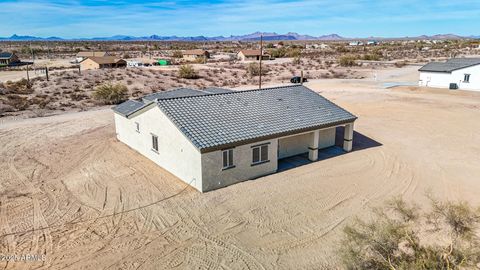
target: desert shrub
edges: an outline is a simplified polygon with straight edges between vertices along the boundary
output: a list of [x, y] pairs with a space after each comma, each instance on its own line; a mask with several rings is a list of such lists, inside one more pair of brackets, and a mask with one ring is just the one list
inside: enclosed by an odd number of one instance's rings
[[[253, 62], [249, 64], [248, 63], [247, 69], [247, 73], [251, 76], [259, 76], [260, 74], [260, 67], [259, 63]], [[264, 64], [262, 67], [262, 75], [266, 75], [268, 73], [268, 69]]]
[[128, 91], [127, 87], [124, 85], [119, 83], [117, 84], [106, 83], [95, 88], [95, 90], [93, 94], [93, 98], [102, 102], [105, 104], [117, 104], [126, 100], [128, 95], [127, 96]]
[[356, 64], [355, 60], [358, 59], [355, 56], [351, 55], [347, 55], [340, 57], [339, 62], [340, 65], [344, 67], [348, 67], [355, 66]]
[[346, 269], [470, 269], [476, 267], [480, 261], [480, 242], [478, 238], [478, 226], [480, 222], [480, 209], [475, 209], [463, 202], [439, 202], [432, 199], [432, 210], [425, 212], [421, 212], [418, 206], [407, 203], [400, 199], [394, 199], [381, 208], [374, 209], [374, 216], [371, 221], [364, 221], [357, 219], [351, 224], [346, 226], [344, 230], [344, 238], [339, 249], [341, 257]]
[[191, 65], [183, 65], [179, 68], [178, 75], [180, 78], [189, 79], [194, 79], [198, 78], [198, 74], [197, 73]]
[[400, 68], [404, 67], [406, 64], [406, 62], [404, 61], [398, 61], [394, 63], [395, 67]]
[[377, 54], [365, 54], [362, 58], [364, 59], [362, 60], [373, 61], [380, 61], [381, 59], [381, 55]]
[[22, 80], [11, 82], [13, 81], [8, 81], [4, 83], [3, 84], [3, 88], [5, 88], [6, 89], [5, 93], [20, 94], [29, 94], [33, 93], [33, 91], [32, 84], [30, 83], [25, 79], [20, 79]]
[[177, 58], [181, 58], [183, 57], [183, 53], [181, 51], [177, 50], [176, 50], [172, 52], [172, 57]]

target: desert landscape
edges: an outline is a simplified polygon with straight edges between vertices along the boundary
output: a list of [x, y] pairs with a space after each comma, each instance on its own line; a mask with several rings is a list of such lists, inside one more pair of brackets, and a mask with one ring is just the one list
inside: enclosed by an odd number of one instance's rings
[[[83, 109], [68, 105], [66, 111], [59, 115], [57, 106], [51, 107], [52, 116], [29, 118], [38, 112], [9, 114], [0, 119], [0, 220], [0, 248], [4, 254], [37, 254], [45, 256], [43, 261], [0, 261], [2, 269], [338, 269], [340, 264], [338, 253], [343, 227], [357, 217], [370, 217], [372, 208], [393, 197], [399, 197], [428, 208], [428, 193], [443, 200], [464, 200], [479, 206], [480, 148], [480, 94], [472, 92], [422, 88], [414, 86], [418, 80], [418, 65], [406, 65], [401, 67], [354, 67], [354, 74], [346, 78], [312, 78], [305, 85], [356, 115], [353, 151], [346, 155], [326, 155], [319, 161], [207, 193], [200, 193], [117, 140], [110, 106], [88, 105]], [[151, 84], [148, 77], [162, 78], [175, 75], [169, 71], [146, 70], [137, 75], [129, 69], [111, 72], [101, 71], [90, 76], [105, 76], [127, 82], [131, 79], [141, 93], [148, 93], [158, 86], [160, 90], [185, 85], [186, 80], [163, 85]], [[201, 70], [199, 74], [215, 73], [215, 69], [226, 69], [217, 73], [241, 81], [219, 86], [241, 89], [254, 88], [256, 84], [242, 78], [243, 70], [234, 75], [233, 69], [220, 64], [211, 69]], [[286, 84], [278, 76], [292, 76], [286, 72], [267, 78], [266, 86]], [[74, 71], [63, 71], [50, 80], [49, 85], [66, 76], [73, 76], [69, 83], [75, 83]], [[218, 81], [194, 80], [198, 87], [218, 85]], [[42, 88], [42, 81], [35, 81], [35, 92]], [[133, 97], [135, 91], [133, 87], [128, 89]]]

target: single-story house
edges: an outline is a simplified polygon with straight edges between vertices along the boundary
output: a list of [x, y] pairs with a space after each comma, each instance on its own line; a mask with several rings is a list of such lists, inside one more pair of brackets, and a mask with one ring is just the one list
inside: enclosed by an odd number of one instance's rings
[[241, 50], [241, 51], [237, 53], [237, 59], [241, 61], [256, 61], [260, 60], [260, 57], [262, 57], [262, 60], [269, 60], [270, 58], [270, 56], [266, 54], [262, 54], [261, 50]]
[[115, 68], [126, 67], [127, 63], [125, 60], [117, 58], [113, 56], [106, 56], [104, 57], [89, 57], [80, 62], [80, 66], [81, 70], [97, 69], [108, 68]]
[[444, 88], [480, 91], [480, 58], [453, 58], [443, 62], [430, 62], [419, 69], [420, 75], [419, 84], [420, 86]]
[[78, 52], [76, 55], [76, 62], [79, 63], [89, 57], [103, 57], [110, 56], [108, 52], [96, 51], [85, 51], [81, 52]]
[[187, 50], [183, 52], [183, 59], [190, 61], [195, 61], [199, 59], [206, 59], [210, 58], [210, 54], [208, 51], [199, 49], [194, 49], [196, 50]]
[[0, 66], [6, 66], [17, 63], [20, 63], [20, 60], [16, 54], [9, 52], [0, 52]]
[[129, 100], [113, 108], [115, 121], [116, 133], [118, 139], [201, 192], [205, 192], [277, 172], [279, 159], [306, 154], [311, 161], [318, 160], [319, 150], [335, 145], [336, 127], [345, 126], [343, 149], [351, 152], [353, 137], [353, 125], [357, 117], [331, 102], [317, 93], [301, 85], [241, 91], [235, 91], [218, 88], [198, 90], [184, 88], [151, 94], [140, 100]]

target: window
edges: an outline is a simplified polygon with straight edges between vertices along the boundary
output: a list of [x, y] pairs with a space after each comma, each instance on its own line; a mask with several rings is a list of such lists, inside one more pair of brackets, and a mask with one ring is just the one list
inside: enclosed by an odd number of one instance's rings
[[140, 133], [140, 124], [137, 122], [135, 122], [136, 132]]
[[152, 136], [152, 150], [156, 152], [158, 152], [158, 136], [154, 135], [153, 133]]
[[263, 144], [265, 145], [261, 145], [252, 147], [252, 164], [257, 164], [265, 162], [268, 162], [268, 144]]
[[464, 74], [464, 81], [465, 83], [469, 83], [470, 77], [471, 74]]
[[226, 169], [234, 167], [233, 164], [233, 149], [222, 150], [223, 162], [223, 169]]

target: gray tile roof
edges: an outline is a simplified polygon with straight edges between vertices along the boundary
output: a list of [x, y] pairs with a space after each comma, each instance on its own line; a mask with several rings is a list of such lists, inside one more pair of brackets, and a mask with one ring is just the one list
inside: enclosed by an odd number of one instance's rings
[[292, 86], [233, 92], [224, 94], [205, 95], [158, 100], [158, 106], [173, 122], [190, 141], [202, 152], [207, 152], [242, 144], [323, 128], [334, 126], [351, 122], [356, 120], [355, 116], [304, 86]]
[[202, 91], [213, 94], [218, 94], [234, 92], [234, 90], [227, 89], [223, 88], [213, 87], [209, 87], [202, 90]]
[[452, 71], [480, 64], [480, 58], [454, 58], [450, 59], [445, 62], [431, 62], [425, 65], [419, 69], [419, 71], [438, 72], [451, 73]]
[[114, 107], [113, 106], [113, 110], [119, 114], [124, 116], [127, 117], [150, 104], [152, 103], [150, 102], [146, 103], [134, 100], [129, 100], [127, 101], [122, 103]]
[[0, 52], [0, 58], [8, 59], [12, 57], [13, 55], [13, 53], [9, 52]]
[[164, 99], [175, 98], [193, 96], [205, 95], [208, 94], [202, 91], [193, 89], [185, 88], [178, 88], [176, 89], [172, 89], [172, 90], [153, 93], [145, 96], [143, 98], [144, 101], [153, 101], [156, 99]]

